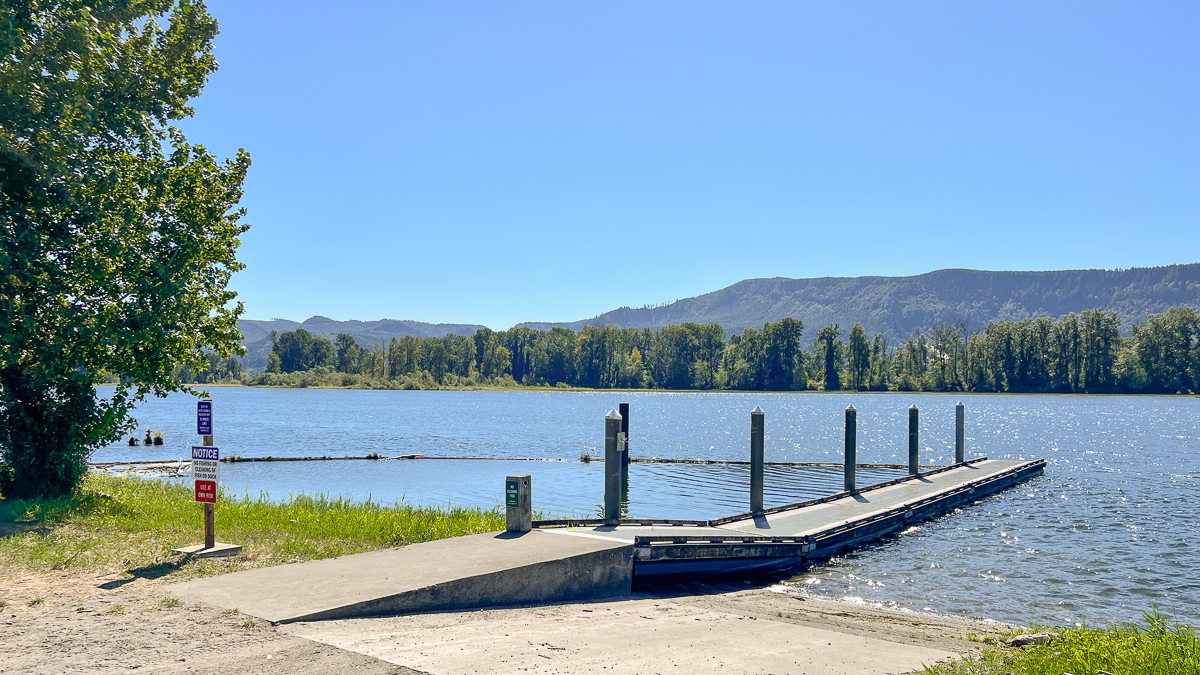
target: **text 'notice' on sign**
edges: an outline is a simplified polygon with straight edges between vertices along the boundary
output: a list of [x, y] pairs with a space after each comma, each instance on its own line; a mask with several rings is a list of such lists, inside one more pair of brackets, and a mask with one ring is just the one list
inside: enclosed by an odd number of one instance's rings
[[198, 482], [203, 481], [219, 482], [220, 476], [219, 449], [215, 447], [199, 446], [191, 446], [192, 456], [191, 468], [193, 479]]

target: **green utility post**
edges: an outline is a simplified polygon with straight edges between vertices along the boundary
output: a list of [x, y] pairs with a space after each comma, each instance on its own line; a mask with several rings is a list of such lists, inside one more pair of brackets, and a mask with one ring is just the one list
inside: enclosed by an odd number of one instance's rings
[[506, 477], [505, 493], [506, 497], [506, 531], [522, 533], [532, 531], [531, 484], [531, 475], [512, 475]]

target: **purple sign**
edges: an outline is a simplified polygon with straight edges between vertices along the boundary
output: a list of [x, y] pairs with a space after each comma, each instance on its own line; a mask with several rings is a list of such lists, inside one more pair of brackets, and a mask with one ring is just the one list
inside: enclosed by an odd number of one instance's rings
[[213, 435], [212, 426], [212, 402], [208, 400], [197, 401], [197, 435]]

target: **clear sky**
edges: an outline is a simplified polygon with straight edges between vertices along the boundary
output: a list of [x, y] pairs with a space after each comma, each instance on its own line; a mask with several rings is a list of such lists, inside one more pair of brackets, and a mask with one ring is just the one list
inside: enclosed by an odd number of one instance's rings
[[916, 274], [947, 267], [1023, 270], [1152, 266], [1200, 260], [1200, 2], [1150, 2], [339, 2], [209, 1], [221, 26], [215, 53], [221, 65], [183, 127], [191, 140], [227, 156], [244, 146], [254, 159], [244, 202], [252, 225], [239, 256], [249, 267], [233, 280], [250, 318], [406, 319], [483, 324], [502, 330], [518, 322], [579, 320], [624, 305], [656, 304], [715, 290], [746, 278]]

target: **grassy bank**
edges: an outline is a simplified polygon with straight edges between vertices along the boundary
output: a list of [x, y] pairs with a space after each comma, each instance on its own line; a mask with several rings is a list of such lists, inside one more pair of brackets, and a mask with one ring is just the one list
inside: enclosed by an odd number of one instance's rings
[[1073, 628], [1034, 627], [1031, 632], [1050, 633], [1054, 638], [1048, 645], [1017, 648], [999, 646], [986, 648], [978, 657], [926, 668], [927, 675], [1063, 675], [1067, 673], [1078, 675], [1106, 672], [1119, 675], [1200, 675], [1200, 643], [1193, 627], [1176, 624], [1153, 609], [1145, 614], [1145, 625], [1124, 624], [1101, 629], [1085, 626]]
[[202, 506], [195, 502], [192, 487], [151, 480], [91, 475], [73, 496], [53, 500], [0, 500], [0, 570], [8, 572], [121, 572], [150, 577], [169, 575], [185, 578], [276, 564], [337, 556], [467, 534], [504, 529], [504, 514], [497, 509], [392, 505], [303, 496], [280, 503], [234, 496], [222, 491], [216, 510], [217, 540], [243, 545], [242, 557], [196, 561], [171, 553], [172, 548], [203, 542]]

